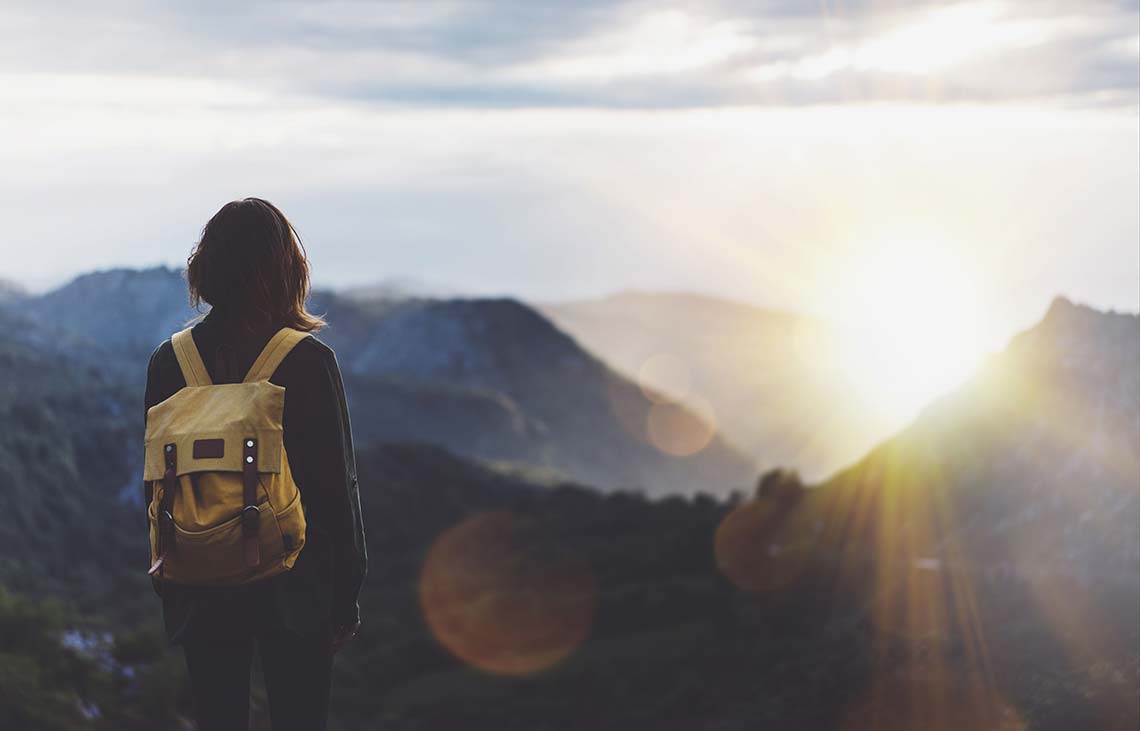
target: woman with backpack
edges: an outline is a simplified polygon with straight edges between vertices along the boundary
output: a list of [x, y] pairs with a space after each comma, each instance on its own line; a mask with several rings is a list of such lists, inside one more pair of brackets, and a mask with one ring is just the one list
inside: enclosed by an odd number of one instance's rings
[[367, 562], [350, 422], [335, 352], [311, 334], [326, 324], [305, 309], [310, 287], [307, 257], [292, 225], [276, 207], [262, 199], [250, 198], [225, 204], [209, 221], [188, 261], [187, 274], [191, 303], [211, 305], [206, 317], [159, 345], [150, 358], [145, 396], [147, 430], [144, 475], [151, 541], [151, 574], [162, 603], [166, 635], [184, 651], [200, 731], [247, 731], [249, 720], [251, 666], [255, 647], [261, 658], [273, 731], [315, 731], [325, 728], [333, 656], [359, 629], [358, 597]]

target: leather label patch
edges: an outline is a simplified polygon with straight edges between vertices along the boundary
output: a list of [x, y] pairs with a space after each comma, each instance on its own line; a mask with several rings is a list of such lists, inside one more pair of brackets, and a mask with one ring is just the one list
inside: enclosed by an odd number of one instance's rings
[[224, 456], [224, 439], [219, 438], [215, 439], [210, 439], [194, 440], [192, 454], [194, 459], [199, 459], [220, 458]]

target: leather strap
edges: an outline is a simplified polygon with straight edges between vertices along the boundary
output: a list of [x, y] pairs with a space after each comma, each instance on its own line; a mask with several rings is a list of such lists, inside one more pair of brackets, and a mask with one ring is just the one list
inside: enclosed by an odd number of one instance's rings
[[269, 379], [283, 360], [297, 343], [309, 336], [310, 333], [285, 327], [279, 330], [269, 341], [249, 370], [242, 383], [250, 383]]
[[257, 439], [247, 437], [243, 442], [243, 506], [241, 520], [245, 558], [247, 566], [256, 568], [260, 563], [259, 534], [260, 511], [257, 505], [257, 488], [258, 484], [257, 461]]
[[172, 443], [164, 446], [165, 473], [163, 479], [163, 487], [158, 516], [159, 542], [159, 557], [164, 559], [174, 554], [176, 547], [173, 513], [175, 496], [179, 486], [176, 469], [177, 463], [177, 445]]
[[171, 340], [175, 354], [187, 386], [208, 386], [212, 384], [209, 374], [193, 339], [190, 327], [172, 335]]

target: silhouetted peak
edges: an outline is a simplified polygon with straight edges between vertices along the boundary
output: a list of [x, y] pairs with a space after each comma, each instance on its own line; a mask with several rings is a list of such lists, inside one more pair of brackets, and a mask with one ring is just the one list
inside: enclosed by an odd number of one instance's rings
[[84, 291], [96, 288], [107, 288], [168, 286], [173, 282], [184, 288], [181, 271], [170, 267], [160, 265], [158, 266], [139, 269], [122, 267], [103, 269], [79, 275], [65, 284], [49, 292], [46, 296], [73, 290]]
[[1066, 328], [1086, 326], [1098, 318], [1110, 313], [1105, 313], [1083, 304], [1076, 303], [1062, 295], [1058, 295], [1052, 301], [1040, 325], [1049, 328]]
[[1098, 340], [1126, 337], [1140, 326], [1140, 316], [1134, 313], [1122, 313], [1111, 310], [1107, 311], [1099, 310], [1088, 305], [1076, 303], [1063, 296], [1057, 296], [1052, 301], [1048, 310], [1042, 320], [1028, 332], [1037, 336], [1070, 341], [1077, 340], [1089, 345]]
[[1044, 319], [1048, 320], [1067, 316], [1080, 307], [1063, 295], [1056, 295], [1052, 301]]

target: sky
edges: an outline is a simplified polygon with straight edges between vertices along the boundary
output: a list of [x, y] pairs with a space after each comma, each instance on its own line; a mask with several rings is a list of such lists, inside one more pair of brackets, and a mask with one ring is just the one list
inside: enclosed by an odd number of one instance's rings
[[318, 284], [341, 287], [397, 280], [442, 293], [507, 294], [544, 301], [590, 297], [627, 289], [701, 292], [786, 309], [842, 316], [856, 299], [863, 313], [888, 308], [973, 313], [964, 321], [989, 346], [1040, 317], [1057, 293], [1103, 308], [1140, 309], [1140, 12], [1136, 1], [1034, 0], [939, 2], [728, 0], [717, 2], [495, 2], [57, 3], [6, 0], [0, 7], [0, 273], [38, 291], [94, 268], [183, 264], [206, 219], [227, 200], [255, 194], [278, 203], [303, 235]]

